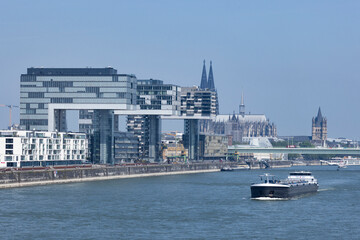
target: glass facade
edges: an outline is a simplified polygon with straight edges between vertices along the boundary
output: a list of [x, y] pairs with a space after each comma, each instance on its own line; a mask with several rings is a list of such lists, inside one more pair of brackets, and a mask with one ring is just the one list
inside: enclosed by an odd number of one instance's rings
[[137, 103], [140, 107], [140, 109], [165, 110], [180, 110], [180, 93], [181, 89], [179, 86], [168, 84], [163, 84], [163, 81], [159, 80], [150, 79], [148, 80], [137, 80]]
[[[48, 104], [118, 104], [135, 105], [136, 101], [136, 77], [133, 75], [117, 74], [117, 70], [112, 68], [27, 68], [27, 74], [21, 74], [20, 95], [20, 125], [21, 129], [30, 130], [48, 130]], [[56, 129], [60, 131], [67, 131], [62, 126], [66, 126], [66, 113], [62, 113], [62, 117], [55, 113]]]
[[117, 69], [109, 68], [28, 68], [26, 74], [22, 74], [20, 80], [20, 128], [27, 130], [42, 130], [46, 131], [51, 129], [63, 132], [67, 132], [66, 113], [66, 109], [81, 110], [84, 114], [92, 110], [93, 117], [94, 122], [80, 122], [80, 130], [89, 134], [93, 134], [91, 138], [91, 153], [94, 162], [105, 163], [113, 163], [113, 147], [114, 115], [112, 109], [132, 109], [136, 104], [136, 79], [135, 75], [117, 74]]
[[115, 163], [133, 163], [139, 160], [139, 142], [138, 138], [131, 133], [125, 132], [116, 132], [114, 135], [114, 155]]
[[[141, 110], [169, 110], [180, 111], [180, 94], [181, 88], [178, 86], [170, 84], [164, 84], [162, 80], [147, 79], [149, 80], [137, 80], [137, 104]], [[158, 161], [160, 157], [161, 138], [160, 134], [161, 130], [161, 120], [159, 116], [151, 115], [129, 115], [127, 121], [127, 127], [128, 131], [134, 134], [139, 140], [139, 155], [140, 159], [147, 160], [151, 162]]]

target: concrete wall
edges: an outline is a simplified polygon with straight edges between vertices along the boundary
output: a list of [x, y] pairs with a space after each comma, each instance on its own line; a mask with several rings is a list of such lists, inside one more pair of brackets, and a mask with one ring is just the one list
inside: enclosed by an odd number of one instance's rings
[[[7, 185], [18, 184], [12, 187], [21, 186], [22, 183], [40, 182], [49, 183], [54, 182], [67, 182], [65, 180], [82, 180], [98, 178], [104, 179], [119, 176], [146, 175], [166, 173], [186, 172], [219, 170], [225, 164], [221, 163], [197, 163], [195, 164], [180, 164], [158, 165], [128, 166], [113, 166], [85, 168], [63, 169], [30, 170], [10, 171], [0, 172], [0, 188]], [[25, 184], [28, 185], [37, 185], [35, 184]]]

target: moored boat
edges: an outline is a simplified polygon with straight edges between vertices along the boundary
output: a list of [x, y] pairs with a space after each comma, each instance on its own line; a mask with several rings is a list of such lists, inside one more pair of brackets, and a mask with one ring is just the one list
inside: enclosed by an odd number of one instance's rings
[[261, 183], [251, 184], [251, 198], [255, 199], [264, 198], [290, 198], [309, 193], [314, 193], [318, 191], [318, 186], [317, 179], [315, 179], [311, 172], [306, 172], [303, 171], [299, 172], [291, 172], [286, 180], [277, 180], [274, 176], [269, 174], [265, 174], [260, 176], [263, 181]]
[[225, 166], [221, 168], [221, 171], [234, 171], [232, 170], [234, 169], [229, 166]]

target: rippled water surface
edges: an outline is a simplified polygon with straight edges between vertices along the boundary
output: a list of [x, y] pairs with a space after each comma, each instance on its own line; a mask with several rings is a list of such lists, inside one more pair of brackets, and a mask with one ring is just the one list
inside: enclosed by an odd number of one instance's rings
[[[32, 187], [0, 190], [0, 199], [1, 203], [0, 220], [2, 231], [0, 239], [360, 239], [360, 167], [356, 166], [336, 171], [336, 167], [326, 166], [300, 167], [288, 169], [257, 170], [180, 175], [127, 179]], [[320, 183], [319, 193], [287, 201], [258, 201], [250, 199], [250, 183], [258, 181], [258, 175], [269, 172], [282, 178], [286, 177], [289, 171], [295, 170], [311, 170]]]

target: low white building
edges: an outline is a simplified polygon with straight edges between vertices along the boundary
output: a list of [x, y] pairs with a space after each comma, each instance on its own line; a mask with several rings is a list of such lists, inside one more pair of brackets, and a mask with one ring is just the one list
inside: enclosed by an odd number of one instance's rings
[[88, 146], [88, 141], [85, 133], [57, 132], [32, 131], [18, 130], [0, 130], [0, 167], [13, 167], [36, 166], [45, 166], [64, 165], [81, 163], [86, 161]]

